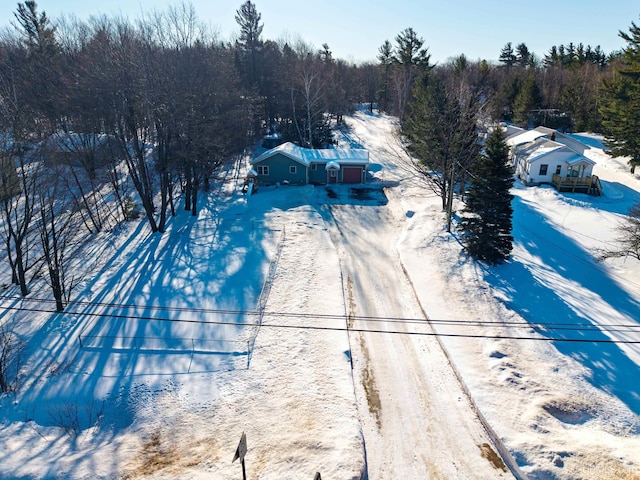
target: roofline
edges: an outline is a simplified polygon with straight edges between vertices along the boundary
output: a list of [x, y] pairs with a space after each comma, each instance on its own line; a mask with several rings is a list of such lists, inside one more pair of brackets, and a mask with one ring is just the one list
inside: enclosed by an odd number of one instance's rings
[[254, 165], [263, 161], [277, 154], [281, 154], [302, 165], [309, 167], [312, 163], [325, 164], [331, 162], [335, 162], [341, 165], [361, 165], [369, 166], [369, 151], [365, 149], [317, 149], [338, 152], [348, 152], [352, 150], [355, 152], [364, 152], [367, 158], [358, 158], [354, 157], [342, 158], [330, 158], [314, 157], [310, 158], [304, 153], [307, 151], [311, 152], [316, 149], [306, 149], [293, 144], [296, 150], [301, 155], [297, 155], [290, 150], [282, 147], [291, 141], [264, 152], [252, 160], [250, 164]]
[[292, 154], [288, 151], [281, 149], [279, 149], [275, 148], [267, 151], [262, 154], [251, 161], [251, 164], [254, 165], [263, 161], [277, 154], [280, 154], [285, 156], [296, 162], [305, 166], [305, 167], [310, 165], [304, 161], [304, 159], [298, 157]]

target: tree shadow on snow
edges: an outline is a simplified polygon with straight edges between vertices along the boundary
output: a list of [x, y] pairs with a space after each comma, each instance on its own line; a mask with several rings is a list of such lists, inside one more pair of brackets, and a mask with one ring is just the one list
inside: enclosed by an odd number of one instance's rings
[[91, 426], [91, 411], [97, 398], [104, 402], [103, 421], [108, 421], [114, 430], [125, 427], [133, 421], [127, 398], [136, 385], [145, 384], [149, 388], [160, 388], [182, 375], [198, 374], [247, 368], [251, 342], [257, 331], [257, 308], [270, 260], [274, 255], [281, 233], [264, 227], [260, 216], [245, 221], [225, 210], [224, 204], [213, 207], [203, 199], [199, 218], [182, 211], [169, 221], [165, 234], [151, 234], [143, 221], [131, 234], [126, 245], [113, 252], [92, 281], [61, 314], [52, 314], [33, 336], [27, 349], [30, 372], [40, 372], [30, 377], [30, 388], [21, 393], [21, 411], [11, 415], [32, 419], [40, 426], [58, 425], [68, 409], [81, 408], [77, 416], [82, 430]]
[[[514, 207], [523, 211], [531, 210], [531, 214], [522, 217], [541, 219], [534, 225], [513, 224], [514, 245], [526, 250], [531, 257], [539, 259], [539, 263], [531, 264], [518, 257], [516, 250], [513, 259], [507, 264], [491, 270], [486, 279], [496, 289], [504, 293], [505, 298], [518, 298], [508, 306], [532, 324], [549, 324], [541, 327], [536, 325], [535, 330], [545, 337], [562, 340], [554, 342], [555, 348], [562, 353], [575, 359], [590, 371], [589, 381], [595, 386], [617, 397], [635, 413], [640, 415], [640, 366], [628, 356], [627, 350], [640, 355], [640, 346], [636, 344], [596, 343], [613, 338], [621, 340], [638, 340], [637, 320], [640, 316], [640, 302], [619, 286], [595, 261], [592, 255], [539, 216], [533, 209], [516, 196]], [[607, 323], [633, 325], [633, 328], [621, 328], [607, 336], [600, 328], [607, 329]], [[576, 286], [567, 288], [567, 282], [558, 281], [558, 276]], [[608, 306], [609, 313], [603, 310], [603, 305]], [[573, 340], [588, 340], [579, 343]], [[612, 320], [612, 314], [619, 318]]]
[[627, 215], [631, 207], [640, 201], [640, 194], [635, 190], [623, 184], [602, 180], [603, 194], [601, 197], [589, 197], [593, 206], [605, 211], [618, 214]]

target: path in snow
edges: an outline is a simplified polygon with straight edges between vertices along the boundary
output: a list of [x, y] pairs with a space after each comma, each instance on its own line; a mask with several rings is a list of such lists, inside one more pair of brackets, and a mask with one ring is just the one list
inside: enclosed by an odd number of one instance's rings
[[[370, 480], [394, 478], [509, 478], [510, 474], [498, 468], [501, 464], [483, 427], [473, 411], [435, 337], [399, 334], [351, 333], [351, 342], [359, 410], [365, 439]], [[331, 206], [326, 215], [331, 234], [340, 258], [352, 327], [378, 330], [431, 331], [427, 324], [407, 325], [393, 320], [401, 318], [424, 319], [424, 314], [402, 269], [395, 247], [402, 225], [387, 206], [350, 205], [341, 202]], [[390, 319], [378, 322], [358, 320], [363, 316]], [[345, 197], [348, 187], [342, 187], [341, 195]], [[370, 235], [362, 236], [368, 230]]]

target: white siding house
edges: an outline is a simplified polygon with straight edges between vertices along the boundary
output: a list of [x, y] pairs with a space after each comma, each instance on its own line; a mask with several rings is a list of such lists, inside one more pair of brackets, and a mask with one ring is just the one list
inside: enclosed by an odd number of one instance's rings
[[517, 178], [526, 185], [552, 184], [559, 190], [595, 193], [600, 194], [600, 183], [592, 173], [595, 162], [584, 156], [584, 152], [588, 147], [568, 136], [545, 127], [537, 127], [536, 129], [518, 132], [507, 138], [506, 142], [510, 147], [512, 160]]

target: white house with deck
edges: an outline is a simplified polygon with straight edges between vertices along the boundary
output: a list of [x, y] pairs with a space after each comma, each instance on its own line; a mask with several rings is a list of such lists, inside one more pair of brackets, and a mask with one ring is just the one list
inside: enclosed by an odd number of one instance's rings
[[583, 155], [588, 147], [567, 135], [545, 127], [536, 127], [535, 129], [518, 131], [507, 137], [506, 142], [510, 148], [512, 160], [517, 178], [525, 185], [532, 185], [551, 184], [560, 191], [567, 191], [587, 193], [601, 195], [601, 186], [597, 177], [592, 173], [595, 162]]

